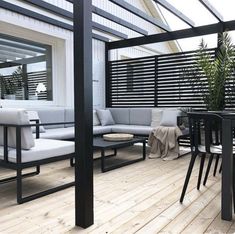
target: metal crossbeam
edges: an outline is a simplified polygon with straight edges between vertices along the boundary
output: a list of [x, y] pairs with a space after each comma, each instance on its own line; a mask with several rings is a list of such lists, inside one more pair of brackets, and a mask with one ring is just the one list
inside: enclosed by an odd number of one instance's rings
[[204, 0], [199, 0], [202, 4], [213, 16], [219, 20], [219, 22], [223, 22], [223, 16], [208, 2], [210, 1]]
[[[168, 41], [199, 36], [206, 35], [208, 35], [216, 33], [221, 32], [221, 23], [217, 23], [215, 24], [211, 24], [209, 25], [196, 27], [187, 29], [177, 30], [172, 32], [168, 32], [151, 35], [143, 37], [138, 37], [124, 40], [120, 41], [110, 42], [109, 45], [109, 49], [116, 49], [143, 45]], [[225, 30], [230, 31], [235, 30], [235, 20], [231, 21], [227, 21], [222, 23]]]
[[[96, 14], [100, 16], [116, 23], [139, 33], [143, 35], [148, 35], [148, 32], [139, 27], [124, 20], [116, 16], [115, 16], [108, 12], [95, 6], [92, 6], [92, 10], [94, 14]], [[73, 20], [73, 13], [71, 12], [41, 0], [25, 0], [26, 2], [31, 4], [35, 6], [55, 14], [62, 17], [66, 18], [70, 20]]]
[[152, 0], [157, 3], [173, 14], [180, 19], [190, 26], [193, 27], [195, 26], [195, 23], [189, 18], [180, 11], [173, 6], [171, 4], [164, 0]]
[[130, 4], [123, 0], [108, 0], [111, 2], [128, 11], [148, 22], [162, 29], [163, 30], [168, 32], [171, 31], [170, 27], [167, 25], [163, 23], [159, 20], [148, 15], [142, 11]]

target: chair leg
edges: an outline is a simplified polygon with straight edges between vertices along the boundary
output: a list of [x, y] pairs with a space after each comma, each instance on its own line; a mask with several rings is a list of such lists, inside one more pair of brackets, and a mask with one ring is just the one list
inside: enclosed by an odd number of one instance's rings
[[73, 158], [71, 158], [70, 161], [70, 166], [73, 167], [75, 166], [75, 164], [73, 160]]
[[185, 180], [183, 188], [180, 199], [180, 203], [182, 203], [186, 192], [190, 177], [191, 177], [192, 170], [195, 162], [195, 160], [197, 156], [197, 154], [195, 153], [193, 153], [190, 161], [189, 166]]
[[17, 203], [20, 204], [22, 203], [22, 169], [17, 169], [17, 173], [16, 178], [17, 176], [16, 180], [17, 192]]
[[217, 169], [220, 156], [221, 155], [217, 154], [215, 164], [213, 175], [214, 176], [216, 176]]
[[206, 154], [202, 154], [201, 159], [200, 168], [199, 169], [199, 173], [197, 187], [198, 191], [200, 188], [201, 180], [203, 172], [204, 165]]
[[220, 165], [219, 173], [223, 172], [222, 171], [222, 161], [221, 163], [221, 167]]
[[214, 156], [214, 154], [211, 154], [209, 160], [206, 172], [203, 184], [205, 186], [207, 181], [211, 166]]
[[233, 184], [232, 182], [233, 186], [233, 204], [234, 208], [233, 206], [234, 210], [234, 214], [235, 212], [235, 161], [233, 158]]

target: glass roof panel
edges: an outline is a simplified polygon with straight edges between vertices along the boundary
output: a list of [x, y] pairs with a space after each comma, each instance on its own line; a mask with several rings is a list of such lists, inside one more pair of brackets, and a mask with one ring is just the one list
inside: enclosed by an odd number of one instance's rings
[[213, 48], [217, 47], [217, 34], [210, 34], [212, 35], [201, 36], [177, 40], [177, 41], [179, 45], [182, 50], [182, 51], [186, 51], [197, 50], [202, 39], [203, 39], [205, 43], [206, 43], [208, 48]]
[[[185, 1], [181, 0], [167, 0], [168, 4], [169, 3], [180, 11], [192, 20], [194, 21], [195, 25], [195, 26], [199, 26], [216, 23], [219, 21], [197, 0], [189, 0]], [[167, 16], [166, 14], [166, 20], [169, 21], [169, 24], [172, 29], [172, 30], [176, 30], [178, 26], [176, 21], [174, 21], [170, 20], [169, 15]], [[216, 0], [219, 1], [224, 2], [224, 0]]]
[[188, 28], [190, 28], [190, 26], [183, 21], [167, 10], [161, 6], [157, 4], [156, 4], [158, 8], [162, 14], [163, 18], [167, 21], [166, 22], [170, 27], [172, 31], [177, 30]]
[[235, 6], [235, 1], [233, 0], [209, 0], [209, 3], [214, 6], [217, 11], [223, 16], [224, 21], [235, 20], [235, 16], [234, 12]]

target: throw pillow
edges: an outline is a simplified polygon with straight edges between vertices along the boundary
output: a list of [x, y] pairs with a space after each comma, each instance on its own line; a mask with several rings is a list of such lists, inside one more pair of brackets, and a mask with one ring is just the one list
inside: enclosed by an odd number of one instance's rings
[[110, 125], [114, 125], [115, 123], [111, 114], [110, 110], [97, 110], [97, 114], [102, 126]]
[[177, 116], [181, 115], [180, 114], [180, 110], [171, 110], [165, 109], [162, 114], [162, 117], [160, 125], [163, 126], [177, 126]]
[[162, 117], [163, 110], [154, 108], [153, 110], [152, 108], [152, 116], [151, 127], [156, 127], [160, 126], [161, 121]]
[[97, 126], [100, 125], [100, 122], [97, 115], [97, 111], [95, 110], [93, 110], [93, 126]]
[[[28, 117], [29, 119], [31, 124], [36, 124], [36, 122], [34, 121], [30, 121], [32, 120], [39, 120], [39, 123], [41, 123], [39, 116], [37, 111], [27, 111]], [[42, 133], [46, 132], [45, 128], [42, 126], [40, 126], [39, 131], [41, 133]], [[36, 126], [32, 126], [31, 128], [33, 133], [36, 133]]]

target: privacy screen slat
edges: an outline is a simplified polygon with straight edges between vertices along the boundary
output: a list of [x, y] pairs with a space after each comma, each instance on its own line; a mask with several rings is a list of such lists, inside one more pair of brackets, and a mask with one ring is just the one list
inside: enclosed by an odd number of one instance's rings
[[[206, 108], [202, 98], [202, 93], [207, 91], [207, 82], [206, 78], [201, 71], [196, 71], [195, 68], [196, 61], [198, 57], [197, 51], [191, 51], [187, 52], [184, 52], [139, 58], [114, 61], [110, 61], [108, 64], [107, 87], [107, 107], [188, 107], [192, 107], [202, 109]], [[227, 110], [235, 107], [235, 94], [234, 96], [235, 84], [233, 90], [226, 90], [226, 97], [230, 97], [231, 101], [227, 106]], [[200, 83], [203, 84], [203, 88], [199, 86], [194, 74], [197, 72], [200, 76]], [[213, 60], [215, 56], [215, 49], [208, 49], [206, 53], [210, 54]], [[228, 82], [230, 86], [234, 84], [234, 76]]]

